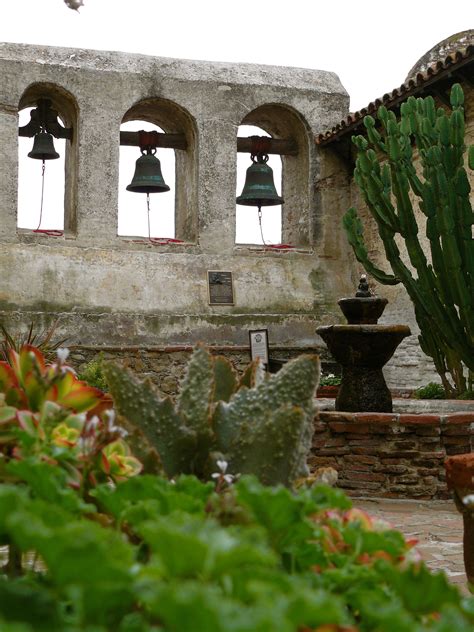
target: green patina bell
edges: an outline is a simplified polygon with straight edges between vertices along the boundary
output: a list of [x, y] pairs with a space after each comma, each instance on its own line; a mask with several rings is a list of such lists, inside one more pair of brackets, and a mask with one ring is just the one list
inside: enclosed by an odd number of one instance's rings
[[136, 161], [135, 173], [131, 183], [125, 188], [129, 191], [143, 193], [156, 193], [169, 191], [170, 187], [165, 182], [162, 175], [160, 161], [154, 154], [152, 150], [147, 150], [147, 154], [143, 153]]
[[264, 154], [257, 154], [256, 159], [254, 155], [251, 156], [253, 164], [247, 169], [245, 184], [242, 193], [236, 200], [237, 204], [257, 207], [279, 205], [284, 202], [283, 198], [277, 194], [274, 182], [272, 169], [267, 163], [268, 159], [268, 155]]
[[57, 159], [60, 157], [54, 147], [53, 136], [45, 131], [42, 131], [34, 135], [34, 141], [32, 150], [28, 153], [28, 157], [41, 160], [48, 160]]

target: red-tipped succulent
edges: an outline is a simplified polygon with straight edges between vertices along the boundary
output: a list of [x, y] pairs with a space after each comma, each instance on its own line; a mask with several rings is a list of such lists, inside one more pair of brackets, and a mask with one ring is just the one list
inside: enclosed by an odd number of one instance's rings
[[86, 490], [99, 481], [122, 479], [139, 473], [142, 465], [131, 453], [124, 439], [126, 432], [114, 423], [115, 416], [110, 396], [78, 379], [73, 369], [65, 364], [69, 352], [65, 349], [58, 349], [58, 361], [49, 365], [40, 351], [31, 345], [24, 345], [19, 352], [9, 349], [8, 362], [0, 361], [0, 451], [6, 460], [13, 458], [19, 459], [32, 456], [57, 464], [67, 471], [70, 484]]

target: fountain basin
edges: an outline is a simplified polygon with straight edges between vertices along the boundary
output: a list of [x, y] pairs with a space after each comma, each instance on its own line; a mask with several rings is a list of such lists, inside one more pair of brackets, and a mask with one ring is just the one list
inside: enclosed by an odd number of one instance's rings
[[[403, 339], [411, 334], [409, 327], [402, 325], [388, 325], [360, 324], [358, 325], [333, 325], [320, 327], [316, 330], [326, 344], [333, 357], [342, 367], [342, 382], [335, 403], [335, 409], [339, 411], [356, 412], [392, 412], [392, 401], [391, 394], [387, 386], [381, 369], [393, 355], [397, 347]], [[356, 299], [360, 301], [365, 299]]]
[[349, 324], [376, 324], [383, 312], [388, 302], [387, 298], [372, 297], [359, 297], [343, 298], [338, 301], [339, 306]]

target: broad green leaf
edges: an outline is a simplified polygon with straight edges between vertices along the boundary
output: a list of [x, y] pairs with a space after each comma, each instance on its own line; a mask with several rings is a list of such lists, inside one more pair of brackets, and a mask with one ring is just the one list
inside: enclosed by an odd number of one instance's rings
[[[5, 621], [29, 624], [33, 630], [48, 632], [62, 631], [60, 612], [60, 605], [53, 591], [38, 582], [25, 578], [11, 580], [0, 578], [0, 610], [1, 616]], [[0, 624], [2, 632], [9, 629]]]
[[379, 572], [385, 579], [396, 593], [408, 611], [417, 614], [428, 614], [439, 611], [442, 606], [449, 604], [459, 605], [461, 601], [461, 596], [457, 588], [448, 582], [446, 575], [442, 572], [434, 573], [429, 571], [424, 564], [413, 565], [403, 571], [385, 562], [379, 561], [376, 566]]

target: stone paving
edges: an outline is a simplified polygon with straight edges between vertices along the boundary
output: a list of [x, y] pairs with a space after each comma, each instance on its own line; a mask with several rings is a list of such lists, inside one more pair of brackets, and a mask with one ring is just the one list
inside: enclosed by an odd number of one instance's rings
[[431, 570], [442, 570], [447, 574], [450, 581], [458, 586], [464, 593], [468, 594], [463, 561], [463, 524], [461, 515], [456, 511], [453, 501], [425, 501], [407, 500], [365, 499], [354, 499], [354, 504], [370, 514], [384, 519], [391, 523], [395, 528], [403, 532], [406, 537], [419, 539], [417, 547], [423, 559]]

